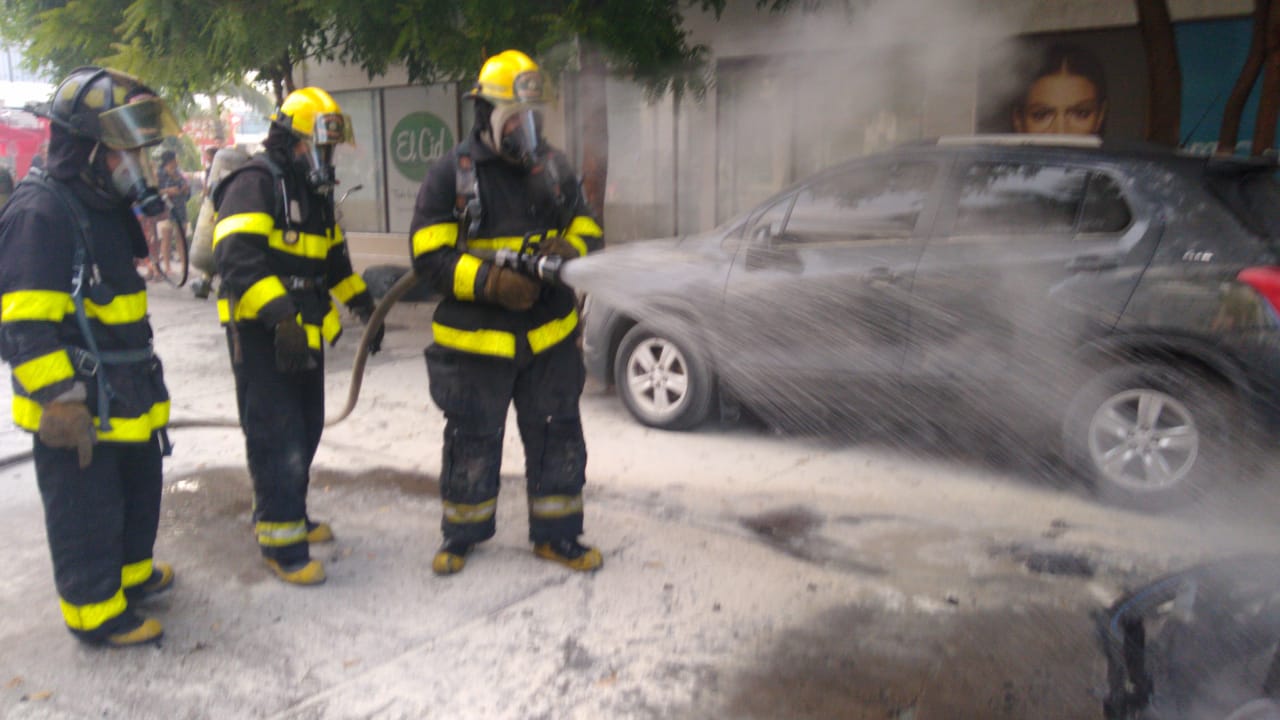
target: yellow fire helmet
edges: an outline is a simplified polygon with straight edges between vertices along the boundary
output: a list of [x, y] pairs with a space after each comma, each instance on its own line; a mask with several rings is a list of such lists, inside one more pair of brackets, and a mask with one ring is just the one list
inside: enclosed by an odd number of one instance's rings
[[485, 99], [496, 105], [507, 103], [538, 104], [544, 102], [544, 85], [542, 73], [537, 63], [525, 54], [517, 50], [507, 50], [489, 58], [482, 67], [475, 87], [467, 93], [467, 97]]
[[270, 120], [291, 131], [300, 139], [308, 140], [316, 145], [334, 145], [353, 142], [353, 129], [349, 116], [343, 114], [340, 106], [325, 90], [315, 87], [303, 87], [289, 94], [276, 112], [271, 115]]

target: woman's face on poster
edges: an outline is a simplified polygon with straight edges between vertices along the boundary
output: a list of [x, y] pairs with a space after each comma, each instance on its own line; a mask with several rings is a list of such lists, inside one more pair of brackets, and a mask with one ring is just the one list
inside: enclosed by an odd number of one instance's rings
[[1013, 121], [1015, 132], [1022, 133], [1094, 134], [1100, 132], [1105, 117], [1106, 103], [1099, 98], [1097, 89], [1093, 83], [1085, 77], [1065, 71], [1037, 78], [1028, 89], [1023, 104], [1013, 112]]

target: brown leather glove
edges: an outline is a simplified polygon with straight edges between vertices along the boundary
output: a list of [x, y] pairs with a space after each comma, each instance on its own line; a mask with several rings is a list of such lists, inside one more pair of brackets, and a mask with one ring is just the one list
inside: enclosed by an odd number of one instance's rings
[[92, 463], [93, 447], [96, 437], [92, 418], [85, 403], [77, 401], [53, 401], [44, 406], [38, 429], [38, 436], [41, 442], [52, 448], [77, 450], [80, 468], [85, 469]]
[[579, 251], [570, 243], [565, 239], [559, 236], [554, 236], [542, 240], [539, 245], [538, 255], [543, 256], [554, 255], [566, 259], [574, 259], [582, 257]]
[[314, 369], [317, 365], [308, 346], [305, 329], [293, 319], [280, 320], [275, 327], [274, 343], [275, 347], [275, 361], [277, 369], [283, 373], [291, 373]]
[[525, 311], [532, 307], [538, 296], [541, 286], [537, 281], [508, 268], [493, 266], [489, 271], [483, 290], [484, 300], [497, 303], [508, 309], [516, 311]]

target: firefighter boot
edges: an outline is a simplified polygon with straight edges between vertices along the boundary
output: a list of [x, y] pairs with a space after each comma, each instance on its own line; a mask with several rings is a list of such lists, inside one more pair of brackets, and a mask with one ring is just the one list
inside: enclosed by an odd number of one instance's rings
[[127, 602], [131, 605], [151, 598], [168, 590], [174, 582], [175, 574], [171, 565], [167, 563], [154, 562], [151, 576], [141, 584], [127, 589], [124, 592]]
[[117, 648], [130, 647], [159, 642], [163, 635], [163, 627], [159, 621], [135, 616], [130, 613], [127, 621], [122, 624], [122, 628], [116, 632], [109, 635], [101, 642], [107, 646]]
[[600, 552], [595, 548], [583, 545], [574, 538], [562, 538], [543, 543], [534, 544], [534, 552], [538, 557], [556, 562], [576, 571], [595, 571], [602, 566], [602, 557]]
[[307, 525], [308, 530], [307, 535], [307, 541], [311, 544], [317, 544], [333, 542], [335, 538], [329, 523], [325, 522], [315, 522], [308, 520]]
[[433, 573], [440, 576], [450, 575], [460, 572], [465, 564], [465, 558], [472, 548], [473, 544], [455, 540], [446, 539], [433, 558], [432, 567]]
[[268, 567], [282, 580], [289, 583], [299, 585], [317, 585], [323, 583], [327, 577], [321, 562], [313, 559], [288, 563], [283, 563], [266, 557], [265, 561]]

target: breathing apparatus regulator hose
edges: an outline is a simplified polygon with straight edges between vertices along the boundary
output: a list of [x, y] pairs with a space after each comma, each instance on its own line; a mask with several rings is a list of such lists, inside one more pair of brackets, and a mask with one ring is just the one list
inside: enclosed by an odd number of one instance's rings
[[[349, 417], [358, 401], [369, 351], [369, 345], [376, 332], [383, 324], [392, 306], [417, 285], [420, 276], [411, 271], [400, 278], [377, 305], [365, 327], [358, 345], [352, 369], [346, 403], [336, 416], [325, 420], [325, 427], [337, 425]], [[183, 418], [170, 421], [166, 429], [173, 430], [193, 428], [241, 428], [238, 419], [220, 418]], [[30, 461], [33, 455], [30, 450], [5, 457], [0, 457], [0, 471]]]

